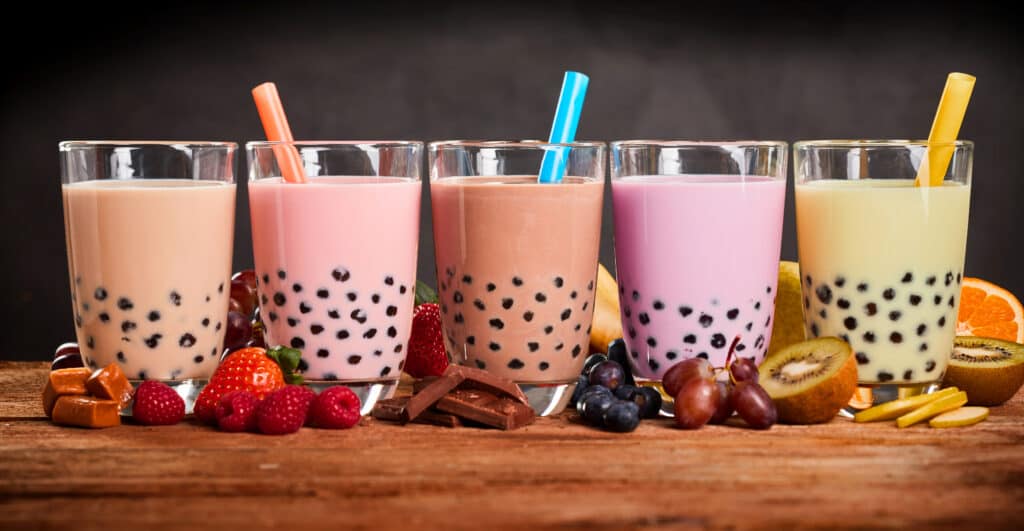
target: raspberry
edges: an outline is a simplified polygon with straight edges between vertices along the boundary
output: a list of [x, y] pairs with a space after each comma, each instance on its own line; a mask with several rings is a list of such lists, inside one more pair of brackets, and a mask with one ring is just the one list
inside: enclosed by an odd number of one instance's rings
[[314, 392], [305, 387], [296, 385], [288, 385], [282, 389], [274, 392], [265, 397], [257, 408], [257, 423], [260, 433], [275, 435], [292, 433], [298, 431], [304, 424], [311, 405], [316, 396]]
[[218, 425], [222, 431], [231, 432], [256, 431], [257, 425], [257, 409], [261, 400], [248, 391], [235, 391], [225, 394], [220, 398], [215, 412]]
[[360, 400], [352, 390], [343, 386], [335, 386], [322, 391], [316, 398], [310, 411], [310, 416], [317, 427], [329, 429], [349, 429], [358, 423], [361, 417], [360, 412]]
[[185, 404], [183, 399], [168, 385], [155, 381], [144, 381], [135, 391], [133, 407], [133, 419], [137, 422], [144, 425], [170, 425], [178, 423], [185, 417]]

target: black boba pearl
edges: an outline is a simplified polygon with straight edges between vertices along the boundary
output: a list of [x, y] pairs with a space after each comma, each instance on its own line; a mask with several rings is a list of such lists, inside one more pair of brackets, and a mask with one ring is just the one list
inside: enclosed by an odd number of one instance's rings
[[819, 329], [817, 323], [812, 323], [810, 327], [810, 331], [813, 337], [818, 337], [819, 335]]
[[377, 331], [375, 328], [371, 328], [364, 332], [363, 337], [363, 338], [367, 339], [371, 339], [376, 336]]
[[516, 276], [512, 278], [512, 281], [513, 285], [518, 286], [516, 287], [521, 286], [523, 285], [523, 281], [520, 277]]
[[592, 279], [588, 284], [587, 289], [589, 290], [587, 291], [592, 291], [594, 287], [594, 282]]
[[393, 317], [397, 315], [398, 308], [392, 305], [387, 307], [386, 311], [386, 315], [390, 317]]
[[108, 294], [105, 288], [101, 287], [97, 287], [94, 293], [95, 300], [102, 301], [107, 298]]
[[495, 342], [491, 341], [488, 346], [491, 351], [499, 351], [501, 348], [499, 344]]
[[339, 330], [336, 334], [336, 338], [340, 340], [342, 340], [347, 339], [350, 335], [348, 331], [346, 330]]
[[347, 299], [351, 302], [355, 302], [358, 298], [358, 296], [356, 292], [348, 292], [346, 295]]
[[752, 322], [748, 322], [745, 326], [745, 330], [750, 331], [752, 330], [753, 323]]
[[326, 349], [321, 348], [317, 351], [316, 355], [321, 358], [325, 358], [329, 357], [329, 351]]
[[360, 363], [362, 358], [360, 355], [350, 355], [347, 359], [348, 363], [352, 365], [356, 365]]
[[585, 301], [581, 309], [583, 310], [581, 311], [586, 311], [588, 307], [589, 303], [588, 301]]
[[925, 282], [929, 287], [934, 285], [937, 279], [937, 277], [933, 275], [928, 277], [927, 278]]
[[538, 364], [538, 368], [542, 371], [546, 371], [549, 367], [549, 363], [545, 361], [543, 361]]
[[265, 306], [269, 304], [269, 300], [266, 294], [261, 294], [260, 296], [262, 304]]
[[899, 320], [902, 315], [902, 314], [899, 310], [894, 310], [889, 312], [888, 316], [889, 316], [890, 320], [894, 321], [894, 322]]
[[316, 294], [319, 298], [323, 299], [327, 299], [329, 296], [329, 291], [326, 289], [322, 288], [317, 290]]
[[693, 309], [691, 307], [685, 306], [680, 306], [679, 308], [679, 312], [684, 318], [693, 313]]
[[290, 342], [292, 348], [300, 349], [304, 348], [305, 344], [304, 340], [299, 337], [293, 337]]
[[365, 312], [356, 308], [350, 315], [351, 318], [356, 321], [360, 324], [364, 324], [367, 320], [367, 316]]
[[838, 276], [834, 281], [835, 285], [840, 288], [844, 286], [846, 281], [844, 277], [840, 276]]
[[301, 292], [303, 288], [302, 287], [299, 283], [293, 283], [292, 288], [293, 292], [297, 293]]
[[556, 288], [560, 288], [564, 286], [564, 281], [562, 277], [556, 276], [553, 280], [553, 282]]
[[528, 342], [527, 345], [530, 352], [536, 352], [539, 348], [539, 343], [537, 342]]
[[727, 311], [726, 315], [728, 319], [732, 320], [736, 319], [737, 316], [738, 318], [739, 311], [736, 307]]
[[937, 325], [941, 328], [945, 326], [946, 321], [946, 317], [944, 316], [941, 316], [937, 322]]
[[653, 337], [648, 337], [646, 341], [647, 345], [653, 348], [657, 346], [657, 342], [655, 338]]
[[632, 314], [631, 313], [631, 309], [629, 306], [625, 306], [623, 309], [623, 310], [625, 317], [630, 318]]
[[447, 289], [447, 287], [444, 281], [442, 280], [443, 281], [439, 281], [439, 287], [442, 292], [446, 291]]
[[278, 292], [273, 295], [273, 300], [276, 305], [282, 306], [286, 304], [286, 298], [284, 294], [280, 292]]
[[904, 283], [908, 283], [912, 282], [913, 278], [913, 276], [911, 272], [906, 272], [902, 278], [901, 277], [901, 282]]
[[475, 336], [474, 336], [471, 335], [466, 337], [466, 343], [469, 345], [475, 345]]
[[277, 274], [278, 278], [283, 280], [284, 279], [286, 278], [286, 272], [283, 270], [278, 269]]
[[892, 332], [889, 338], [892, 343], [897, 344], [901, 343], [903, 339], [901, 333], [897, 332]]
[[[278, 316], [275, 312], [271, 311], [268, 314], [269, 320], [272, 322], [276, 322], [278, 318]], [[209, 323], [208, 319], [206, 319], [207, 324]]]
[[760, 348], [764, 346], [765, 344], [765, 339], [764, 335], [759, 335], [755, 341], [754, 346], [754, 348]]
[[268, 284], [270, 280], [269, 276], [270, 275], [265, 273], [262, 277], [262, 280], [263, 284]]
[[848, 300], [843, 298], [839, 298], [837, 301], [837, 307], [844, 310], [849, 309], [851, 305], [849, 301]]
[[328, 316], [332, 319], [340, 319], [340, 312], [336, 309], [332, 309], [327, 312]]
[[839, 336], [844, 342], [849, 343], [850, 340], [848, 334], [846, 334], [844, 333]]
[[639, 295], [638, 291], [634, 290], [633, 290], [631, 295], [633, 301], [638, 301], [640, 296]]
[[855, 318], [851, 316], [844, 319], [844, 325], [847, 329], [851, 331], [855, 330], [857, 326], [857, 322]]
[[805, 296], [803, 300], [804, 302], [804, 307], [807, 309], [811, 308], [810, 307], [810, 300], [809, 298]]
[[658, 362], [654, 359], [652, 358], [648, 360], [648, 365], [650, 366], [651, 370], [657, 371], [659, 367], [659, 366]]
[[88, 302], [83, 302], [82, 305], [82, 310], [86, 312], [87, 312], [90, 310], [90, 306]]
[[380, 302], [381, 298], [382, 297], [378, 294], [376, 293], [371, 296], [371, 299], [372, 303], [376, 304]]
[[496, 287], [497, 286], [493, 283], [489, 283], [486, 285], [486, 289], [488, 292], [492, 292], [495, 291]]
[[962, 276], [960, 272], [959, 271], [956, 275], [956, 283], [959, 284], [961, 283]]
[[546, 302], [546, 296], [543, 292], [540, 292], [536, 293], [535, 298], [536, 301], [541, 303]]
[[644, 312], [640, 312], [638, 315], [638, 320], [641, 324], [646, 326], [650, 321], [648, 314]]
[[933, 304], [937, 306], [941, 304], [942, 300], [942, 296], [938, 294], [935, 294], [933, 298]]
[[549, 335], [553, 332], [554, 328], [552, 325], [548, 325], [546, 326], [545, 326], [543, 330], [544, 330], [545, 334]]
[[122, 332], [126, 333], [137, 328], [137, 324], [133, 321], [129, 320], [122, 321], [121, 328]]
[[394, 353], [401, 353], [401, 352], [403, 349], [403, 344], [399, 343], [401, 344], [396, 345], [393, 350]]
[[208, 317], [205, 317], [201, 322], [202, 326], [204, 327], [208, 327], [211, 321], [210, 320]]
[[683, 337], [683, 342], [689, 344], [695, 344], [697, 339], [695, 335], [693, 334], [688, 334]]
[[922, 297], [919, 295], [915, 294], [911, 294], [909, 298], [909, 302], [912, 306], [916, 306], [920, 304]]
[[309, 313], [312, 311], [312, 307], [311, 307], [304, 302], [300, 302], [300, 303], [299, 307], [300, 313], [305, 314]]
[[[117, 302], [117, 305], [120, 310], [125, 311], [131, 310], [134, 306], [132, 302], [128, 298], [124, 297], [120, 297]], [[172, 294], [173, 296], [173, 291]]]
[[951, 295], [948, 301], [948, 306], [951, 308], [953, 308], [955, 304], [955, 296]]
[[298, 363], [297, 369], [298, 371], [303, 372], [307, 371], [309, 367], [308, 366], [308, 362], [300, 358], [299, 365]]
[[477, 359], [474, 360], [474, 361], [477, 367], [478, 368], [482, 370], [486, 369], [486, 364], [483, 360]]
[[299, 321], [298, 319], [292, 317], [288, 317], [286, 320], [289, 326], [294, 327], [298, 325]]
[[472, 282], [472, 277], [469, 275], [463, 275], [462, 278], [462, 282], [466, 284], [471, 284]]
[[862, 293], [867, 291], [869, 286], [865, 283], [859, 283], [857, 286], [857, 291]]
[[874, 316], [877, 312], [877, 304], [873, 302], [870, 302], [865, 305], [864, 309], [867, 316]]
[[953, 281], [953, 276], [952, 272], [947, 272], [945, 276], [945, 286], [950, 286]]
[[150, 348], [154, 349], [158, 347], [159, 341], [163, 338], [162, 334], [156, 333], [147, 338], [144, 339], [144, 343]]
[[513, 299], [509, 298], [503, 298], [501, 302], [502, 307], [507, 310], [512, 308], [510, 307], [512, 307], [514, 303]]
[[926, 325], [922, 323], [918, 326], [916, 331], [918, 336], [923, 336], [925, 333], [927, 329]]
[[95, 341], [93, 337], [89, 335], [86, 342], [86, 346], [91, 349], [95, 347]]
[[523, 315], [523, 319], [527, 322], [533, 321], [532, 320], [535, 314], [531, 311], [525, 311]]
[[[570, 297], [572, 299], [576, 299], [578, 295], [577, 291], [573, 290], [572, 292], [571, 290]], [[621, 287], [620, 288], [621, 290]]]
[[394, 278], [391, 276], [386, 276], [384, 280], [385, 284], [390, 286], [394, 285]]
[[398, 337], [397, 336], [397, 330], [394, 326], [390, 326], [387, 330], [387, 335], [392, 338]]
[[880, 371], [877, 375], [877, 377], [878, 381], [883, 382], [890, 381], [894, 378], [892, 374], [886, 371]]
[[629, 336], [631, 339], [635, 339], [637, 335], [637, 333], [635, 329], [631, 326], [629, 326], [627, 332]]
[[701, 352], [696, 355], [697, 358], [701, 358], [706, 360], [709, 359], [709, 355], [705, 352]]
[[577, 323], [574, 327], [574, 331], [579, 331], [582, 327], [580, 323]]
[[382, 377], [384, 377], [390, 374], [391, 370], [391, 366], [386, 366], [381, 370], [380, 375]]
[[404, 285], [400, 285], [399, 292], [401, 294], [405, 294], [407, 291], [407, 287], [403, 284]]
[[819, 315], [822, 319], [826, 319], [827, 317], [827, 313], [825, 309], [823, 308], [819, 311]]
[[832, 293], [831, 288], [827, 285], [823, 284], [816, 288], [815, 293], [817, 297], [821, 303], [827, 305], [831, 302], [832, 298]]
[[560, 316], [562, 321], [565, 321], [569, 319], [571, 315], [571, 309], [566, 308], [568, 309], [563, 310], [563, 311]]
[[919, 352], [925, 352], [928, 350], [928, 346], [926, 342], [925, 344], [924, 342], [919, 345]]
[[936, 365], [935, 361], [931, 360], [930, 360], [926, 363], [925, 368], [926, 372], [931, 372], [935, 369]]
[[105, 323], [110, 321], [110, 317], [108, 313], [104, 312], [100, 312], [102, 313], [98, 314], [98, 319], [99, 317], [100, 321]]
[[761, 306], [761, 302], [760, 301], [756, 301], [758, 302], [755, 302], [754, 307], [755, 310], [760, 310]]
[[720, 349], [724, 347], [726, 343], [726, 340], [724, 335], [720, 333], [717, 333], [712, 336], [710, 343], [712, 347]]
[[707, 328], [713, 323], [713, 318], [709, 315], [702, 312], [698, 320], [699, 323], [702, 327]]
[[486, 308], [482, 300], [478, 299], [475, 299], [473, 305], [478, 309], [482, 311], [486, 309]]
[[313, 335], [318, 335], [324, 331], [324, 327], [322, 325], [318, 324], [313, 324], [310, 326], [310, 330]]
[[204, 357], [201, 355], [195, 355], [193, 359], [196, 364], [199, 364], [203, 362], [204, 361]]
[[909, 369], [904, 372], [903, 379], [908, 381], [913, 379], [913, 371]]
[[887, 289], [883, 291], [883, 298], [888, 301], [894, 300], [895, 296], [895, 290], [892, 288], [887, 288]]
[[464, 323], [464, 318], [463, 313], [459, 312], [455, 314], [453, 318], [455, 323], [460, 324]]
[[161, 316], [159, 312], [155, 310], [151, 310], [147, 315], [147, 319], [151, 322], [155, 322], [159, 320]]
[[523, 362], [517, 358], [514, 358], [507, 363], [508, 368], [516, 370], [521, 369], [526, 366]]
[[220, 331], [222, 327], [222, 324], [219, 320], [215, 325], [215, 331]]
[[464, 297], [462, 293], [460, 291], [456, 290], [453, 295], [453, 302], [457, 304], [460, 304], [464, 302]]
[[670, 350], [671, 351], [666, 352], [666, 358], [669, 360], [673, 360], [677, 358], [678, 357], [678, 353]]
[[146, 371], [140, 371], [138, 374], [138, 379], [141, 380], [145, 380], [147, 375]]
[[571, 352], [573, 358], [575, 358], [579, 356], [582, 351], [582, 349], [581, 345], [577, 344], [573, 347], [573, 348]]
[[125, 362], [126, 358], [124, 353], [120, 351], [118, 351], [116, 355], [117, 359], [121, 362]]
[[654, 309], [659, 311], [664, 309], [664, 304], [663, 302], [659, 300], [655, 300], [652, 305], [653, 309]]
[[863, 340], [868, 343], [874, 343], [876, 338], [874, 332], [870, 331], [863, 333]]
[[866, 354], [862, 352], [857, 352], [855, 356], [858, 363], [858, 364], [863, 365], [867, 364], [871, 361], [870, 360]]
[[805, 275], [805, 280], [808, 286], [810, 286], [813, 284], [811, 276], [808, 274], [809, 275]]
[[502, 320], [498, 318], [494, 318], [489, 320], [489, 322], [490, 326], [498, 330], [500, 330], [504, 328], [504, 324]]
[[564, 348], [564, 344], [560, 342], [554, 348], [555, 351], [560, 351]]

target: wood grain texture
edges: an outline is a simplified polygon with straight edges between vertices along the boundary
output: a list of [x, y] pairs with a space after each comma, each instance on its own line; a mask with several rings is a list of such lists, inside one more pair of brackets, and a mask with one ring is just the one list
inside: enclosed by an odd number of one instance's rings
[[777, 426], [764, 433], [733, 427], [710, 427], [690, 432], [673, 429], [668, 421], [645, 421], [634, 434], [607, 434], [577, 423], [573, 414], [538, 420], [534, 425], [514, 432], [419, 425], [398, 426], [369, 420], [351, 431], [306, 430], [284, 437], [222, 433], [187, 422], [169, 427], [124, 426], [94, 431], [53, 426], [43, 418], [38, 398], [46, 370], [44, 363], [0, 363], [0, 529], [94, 529], [347, 528], [410, 529], [581, 528], [594, 529], [655, 528], [689, 529], [818, 528], [1013, 529], [1024, 523], [1024, 394], [992, 412], [990, 420], [970, 428], [940, 431], [921, 426], [900, 431], [890, 424], [856, 425], [840, 419], [819, 427]]

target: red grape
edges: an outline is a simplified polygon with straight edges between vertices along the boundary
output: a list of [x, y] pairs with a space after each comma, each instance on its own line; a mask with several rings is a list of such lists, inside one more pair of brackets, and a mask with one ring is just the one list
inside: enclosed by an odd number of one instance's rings
[[250, 339], [252, 334], [252, 328], [250, 318], [247, 316], [237, 312], [229, 311], [227, 315], [227, 325], [224, 340], [224, 347], [228, 350], [232, 350], [244, 347]]
[[232, 282], [238, 281], [248, 285], [251, 289], [255, 290], [257, 286], [257, 275], [253, 269], [246, 269], [233, 274], [231, 278]]
[[56, 350], [54, 354], [53, 358], [56, 359], [62, 356], [70, 354], [80, 354], [80, 350], [78, 344], [74, 342], [68, 342], [60, 345]]
[[696, 429], [706, 424], [716, 411], [719, 398], [719, 388], [715, 380], [704, 378], [693, 378], [683, 384], [675, 399], [674, 410], [676, 423], [680, 428], [689, 429]]
[[732, 390], [732, 386], [729, 382], [719, 381], [716, 382], [719, 392], [719, 397], [716, 410], [714, 414], [708, 422], [710, 424], [721, 424], [731, 417], [734, 411], [732, 406], [730, 397]]
[[752, 358], [737, 357], [730, 365], [729, 368], [733, 382], [749, 381], [754, 382], [758, 382], [759, 374], [758, 369]]
[[767, 393], [758, 383], [749, 381], [738, 382], [730, 395], [730, 401], [737, 413], [752, 429], [767, 429], [777, 421], [777, 412], [776, 407]]
[[667, 371], [663, 377], [662, 384], [665, 391], [670, 396], [677, 396], [685, 383], [692, 378], [713, 379], [713, 368], [709, 361], [702, 358], [690, 358], [682, 361], [674, 365]]
[[243, 314], [247, 316], [252, 316], [257, 304], [257, 295], [256, 288], [248, 284], [242, 279], [231, 280], [230, 287], [230, 298], [229, 309]]

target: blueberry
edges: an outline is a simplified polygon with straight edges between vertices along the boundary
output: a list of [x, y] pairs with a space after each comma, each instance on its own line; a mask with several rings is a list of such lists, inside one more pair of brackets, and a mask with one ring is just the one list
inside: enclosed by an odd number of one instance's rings
[[603, 424], [606, 429], [617, 432], [629, 432], [634, 431], [639, 424], [640, 420], [640, 407], [635, 403], [631, 401], [615, 401], [604, 411], [603, 420]]
[[663, 400], [662, 396], [656, 389], [649, 387], [640, 387], [630, 399], [637, 404], [642, 418], [656, 418], [659, 416]]
[[591, 385], [601, 385], [611, 390], [613, 390], [625, 381], [625, 373], [622, 366], [618, 363], [610, 360], [599, 363], [592, 368], [589, 374]]
[[597, 393], [588, 393], [586, 391], [581, 399], [581, 406], [578, 410], [584, 420], [593, 425], [598, 426], [603, 424], [605, 412], [618, 402], [611, 394]]
[[634, 379], [631, 373], [630, 365], [628, 360], [626, 346], [624, 340], [620, 339], [616, 339], [609, 344], [608, 351], [608, 359], [609, 359], [618, 363], [622, 366], [625, 374], [624, 384], [635, 385]]
[[633, 394], [637, 392], [638, 388], [633, 385], [624, 384], [617, 387], [613, 392], [616, 397], [622, 400], [632, 400]]
[[585, 360], [582, 372], [581, 374], [588, 377], [592, 368], [599, 364], [609, 360], [609, 357], [604, 354], [596, 353], [587, 357]]
[[586, 389], [582, 392], [580, 394], [575, 404], [576, 409], [582, 411], [584, 402], [594, 395], [603, 395], [613, 399], [612, 391], [602, 386], [589, 385], [589, 381]]

